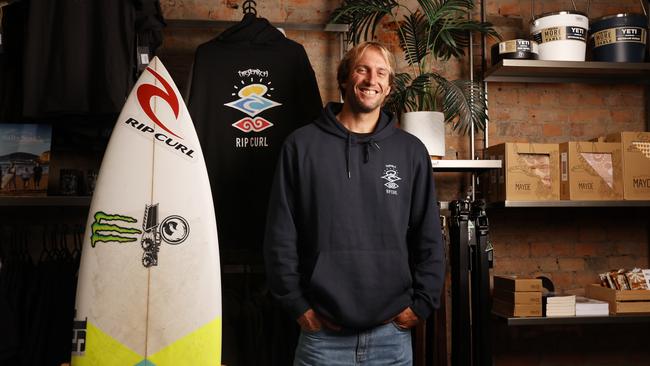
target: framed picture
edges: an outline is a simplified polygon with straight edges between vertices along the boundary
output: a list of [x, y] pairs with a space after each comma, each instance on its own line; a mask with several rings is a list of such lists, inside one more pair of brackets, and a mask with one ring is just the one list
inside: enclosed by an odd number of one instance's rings
[[51, 126], [46, 124], [22, 124], [0, 123], [0, 195], [20, 196], [27, 195], [46, 195], [48, 184], [52, 130]]

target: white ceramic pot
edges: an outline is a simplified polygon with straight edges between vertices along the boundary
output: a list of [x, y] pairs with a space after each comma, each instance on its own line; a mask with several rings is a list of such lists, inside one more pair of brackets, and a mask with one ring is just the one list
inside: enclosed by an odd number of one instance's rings
[[445, 131], [444, 114], [440, 112], [425, 112], [407, 112], [401, 115], [401, 128], [419, 138], [425, 145], [430, 155], [435, 156], [445, 156]]
[[532, 39], [539, 44], [538, 48], [539, 52], [538, 56], [540, 60], [577, 61], [584, 61], [585, 59], [587, 32], [589, 28], [589, 19], [583, 14], [570, 11], [562, 11], [560, 12], [545, 14], [532, 21], [530, 29]]

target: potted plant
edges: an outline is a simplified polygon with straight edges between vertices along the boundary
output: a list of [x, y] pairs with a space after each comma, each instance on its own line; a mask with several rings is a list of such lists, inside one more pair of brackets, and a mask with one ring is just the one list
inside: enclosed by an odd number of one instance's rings
[[439, 113], [444, 137], [444, 122], [452, 123], [453, 129], [466, 133], [472, 123], [477, 130], [484, 130], [487, 117], [484, 91], [480, 84], [467, 80], [449, 80], [434, 70], [434, 63], [464, 56], [464, 49], [469, 46], [470, 33], [486, 34], [493, 37], [500, 38], [490, 23], [481, 22], [470, 19], [470, 13], [474, 6], [473, 0], [417, 0], [417, 7], [412, 9], [395, 0], [343, 0], [342, 5], [334, 10], [330, 22], [349, 25], [348, 40], [354, 44], [374, 38], [380, 22], [387, 16], [392, 22], [385, 27], [395, 32], [409, 68], [407, 72], [397, 73], [391, 94], [384, 107], [401, 117], [401, 122], [404, 128], [405, 121], [410, 124], [410, 116], [403, 117], [402, 113], [429, 111], [444, 111], [444, 117]]

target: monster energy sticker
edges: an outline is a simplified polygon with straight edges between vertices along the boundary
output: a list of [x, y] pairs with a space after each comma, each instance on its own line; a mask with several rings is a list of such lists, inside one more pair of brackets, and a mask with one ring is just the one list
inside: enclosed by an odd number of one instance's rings
[[120, 225], [119, 223], [134, 224], [138, 222], [135, 218], [126, 215], [110, 214], [100, 211], [96, 212], [91, 227], [91, 246], [94, 248], [98, 242], [123, 244], [139, 241], [137, 235], [140, 234], [140, 245], [144, 252], [141, 261], [144, 267], [149, 268], [158, 265], [158, 255], [163, 241], [171, 245], [177, 245], [182, 243], [189, 237], [190, 229], [187, 220], [178, 215], [170, 215], [159, 223], [158, 218], [158, 203], [145, 206], [141, 230], [132, 227]]
[[107, 221], [130, 223], [137, 223], [137, 219], [127, 216], [121, 215], [107, 214], [101, 211], [97, 211], [94, 216], [94, 220], [91, 226], [91, 246], [95, 247], [96, 243], [101, 242], [110, 242], [125, 243], [137, 241], [137, 237], [130, 236], [127, 234], [141, 234], [140, 230], [115, 224], [107, 223]]

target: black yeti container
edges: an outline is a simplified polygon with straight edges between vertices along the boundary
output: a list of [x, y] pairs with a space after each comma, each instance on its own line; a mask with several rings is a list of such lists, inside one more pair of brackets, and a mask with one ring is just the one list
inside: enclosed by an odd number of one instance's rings
[[538, 59], [538, 45], [535, 41], [520, 39], [513, 39], [494, 44], [491, 48], [491, 54], [492, 66], [498, 63], [503, 59]]
[[625, 13], [621, 13], [600, 18], [592, 22], [590, 31], [591, 33], [589, 38], [593, 61], [614, 62], [644, 62], [645, 58], [647, 30], [647, 17], [641, 14]]

